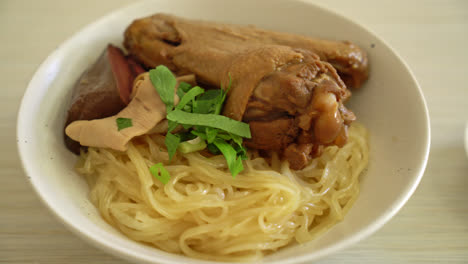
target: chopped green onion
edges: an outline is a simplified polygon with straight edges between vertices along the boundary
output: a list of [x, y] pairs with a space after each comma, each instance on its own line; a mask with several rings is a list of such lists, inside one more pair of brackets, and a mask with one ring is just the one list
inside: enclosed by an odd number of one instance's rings
[[189, 153], [199, 151], [205, 149], [207, 145], [205, 141], [199, 137], [196, 138], [191, 140], [185, 141], [179, 144], [178, 150], [183, 153]]
[[164, 184], [166, 184], [168, 183], [170, 179], [170, 175], [168, 171], [164, 167], [162, 163], [159, 163], [152, 165], [149, 169], [153, 176]]
[[128, 118], [117, 118], [116, 121], [117, 126], [118, 130], [119, 131], [126, 128], [131, 127], [133, 126], [132, 121], [132, 119]]

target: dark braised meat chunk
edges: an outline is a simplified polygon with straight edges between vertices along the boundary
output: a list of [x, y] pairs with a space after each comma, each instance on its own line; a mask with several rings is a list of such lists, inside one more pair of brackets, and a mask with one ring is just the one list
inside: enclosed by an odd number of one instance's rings
[[[93, 65], [83, 73], [75, 85], [65, 127], [74, 121], [79, 120], [89, 120], [102, 118], [114, 115], [124, 108], [128, 103], [134, 78], [145, 70], [131, 57], [125, 57], [122, 51], [118, 48], [108, 44], [108, 46]], [[65, 135], [65, 142], [68, 149], [79, 155], [80, 144]]]

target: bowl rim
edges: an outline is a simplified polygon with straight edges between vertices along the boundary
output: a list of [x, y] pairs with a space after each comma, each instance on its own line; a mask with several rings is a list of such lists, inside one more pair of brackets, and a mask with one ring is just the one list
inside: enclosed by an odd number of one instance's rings
[[468, 159], [468, 120], [465, 125], [465, 134], [464, 139], [465, 151]]
[[[28, 181], [42, 202], [57, 219], [76, 235], [104, 251], [131, 261], [136, 261], [148, 263], [156, 263], [173, 264], [176, 260], [187, 256], [177, 255], [161, 259], [154, 259], [149, 256], [133, 252], [126, 248], [100, 238], [91, 232], [83, 229], [79, 223], [71, 221], [65, 215], [54, 208], [53, 202], [48, 199], [39, 186], [33, 183], [30, 179], [36, 174], [29, 166], [29, 161], [27, 153], [28, 147], [25, 141], [20, 139], [26, 138], [25, 128], [30, 106], [34, 101], [41, 102], [33, 96], [34, 85], [44, 73], [46, 65], [55, 60], [58, 55], [61, 46], [74, 41], [82, 32], [87, 31], [99, 24], [129, 9], [133, 9], [156, 1], [146, 0], [126, 5], [112, 11], [81, 28], [70, 36], [48, 55], [46, 59], [38, 66], [23, 95], [17, 117], [17, 146], [22, 166]], [[287, 264], [298, 263], [319, 259], [350, 246], [368, 237], [377, 231], [393, 217], [407, 202], [418, 186], [425, 172], [429, 155], [431, 139], [431, 133], [429, 113], [426, 100], [419, 84], [412, 71], [406, 62], [387, 42], [365, 26], [335, 11], [312, 2], [305, 0], [294, 0], [313, 7], [325, 14], [339, 18], [355, 27], [359, 28], [375, 38], [387, 47], [403, 66], [411, 78], [414, 86], [416, 87], [424, 109], [425, 135], [425, 148], [419, 166], [416, 170], [415, 175], [417, 174], [412, 183], [399, 198], [393, 202], [394, 206], [390, 210], [376, 218], [372, 223], [360, 231], [349, 236], [321, 250], [283, 260], [274, 260], [269, 263], [283, 263]], [[219, 262], [189, 258], [196, 263], [221, 263]], [[467, 124], [467, 136], [468, 134], [468, 122]]]

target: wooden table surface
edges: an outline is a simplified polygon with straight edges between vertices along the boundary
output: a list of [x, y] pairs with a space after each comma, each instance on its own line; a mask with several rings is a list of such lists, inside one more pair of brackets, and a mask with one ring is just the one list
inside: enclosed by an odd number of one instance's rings
[[[426, 1], [389, 0], [383, 1], [359, 0], [351, 1], [316, 1], [363, 24], [389, 43], [407, 61], [420, 83], [427, 101], [431, 118], [432, 140], [430, 156], [426, 172], [420, 185], [408, 203], [389, 223], [371, 237], [345, 250], [316, 262], [321, 264], [344, 263], [468, 263], [468, 160], [463, 146], [464, 126], [468, 120], [468, 0]], [[82, 27], [114, 9], [130, 4], [131, 0], [70, 1], [48, 0], [38, 1], [28, 0], [0, 0], [0, 82], [1, 86], [0, 107], [0, 263], [127, 263], [89, 245], [72, 234], [59, 223], [38, 199], [27, 181], [19, 161], [15, 138], [17, 113], [22, 96], [29, 80], [39, 65], [52, 50]]]

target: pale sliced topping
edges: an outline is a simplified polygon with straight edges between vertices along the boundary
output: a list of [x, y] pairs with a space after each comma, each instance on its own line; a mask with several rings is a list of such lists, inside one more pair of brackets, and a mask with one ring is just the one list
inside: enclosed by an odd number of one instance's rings
[[[133, 138], [147, 133], [166, 118], [166, 107], [153, 85], [147, 72], [136, 78], [133, 89], [134, 91], [132, 100], [122, 111], [115, 115], [107, 118], [86, 121], [82, 120], [73, 122], [66, 127], [65, 131], [68, 136], [79, 143], [84, 146], [110, 148], [115, 150], [124, 151], [127, 149], [127, 143]], [[119, 131], [117, 125], [117, 118], [126, 118], [132, 120], [132, 126]], [[179, 98], [175, 95], [174, 101], [177, 105]], [[188, 77], [182, 76], [176, 80], [185, 79]]]

